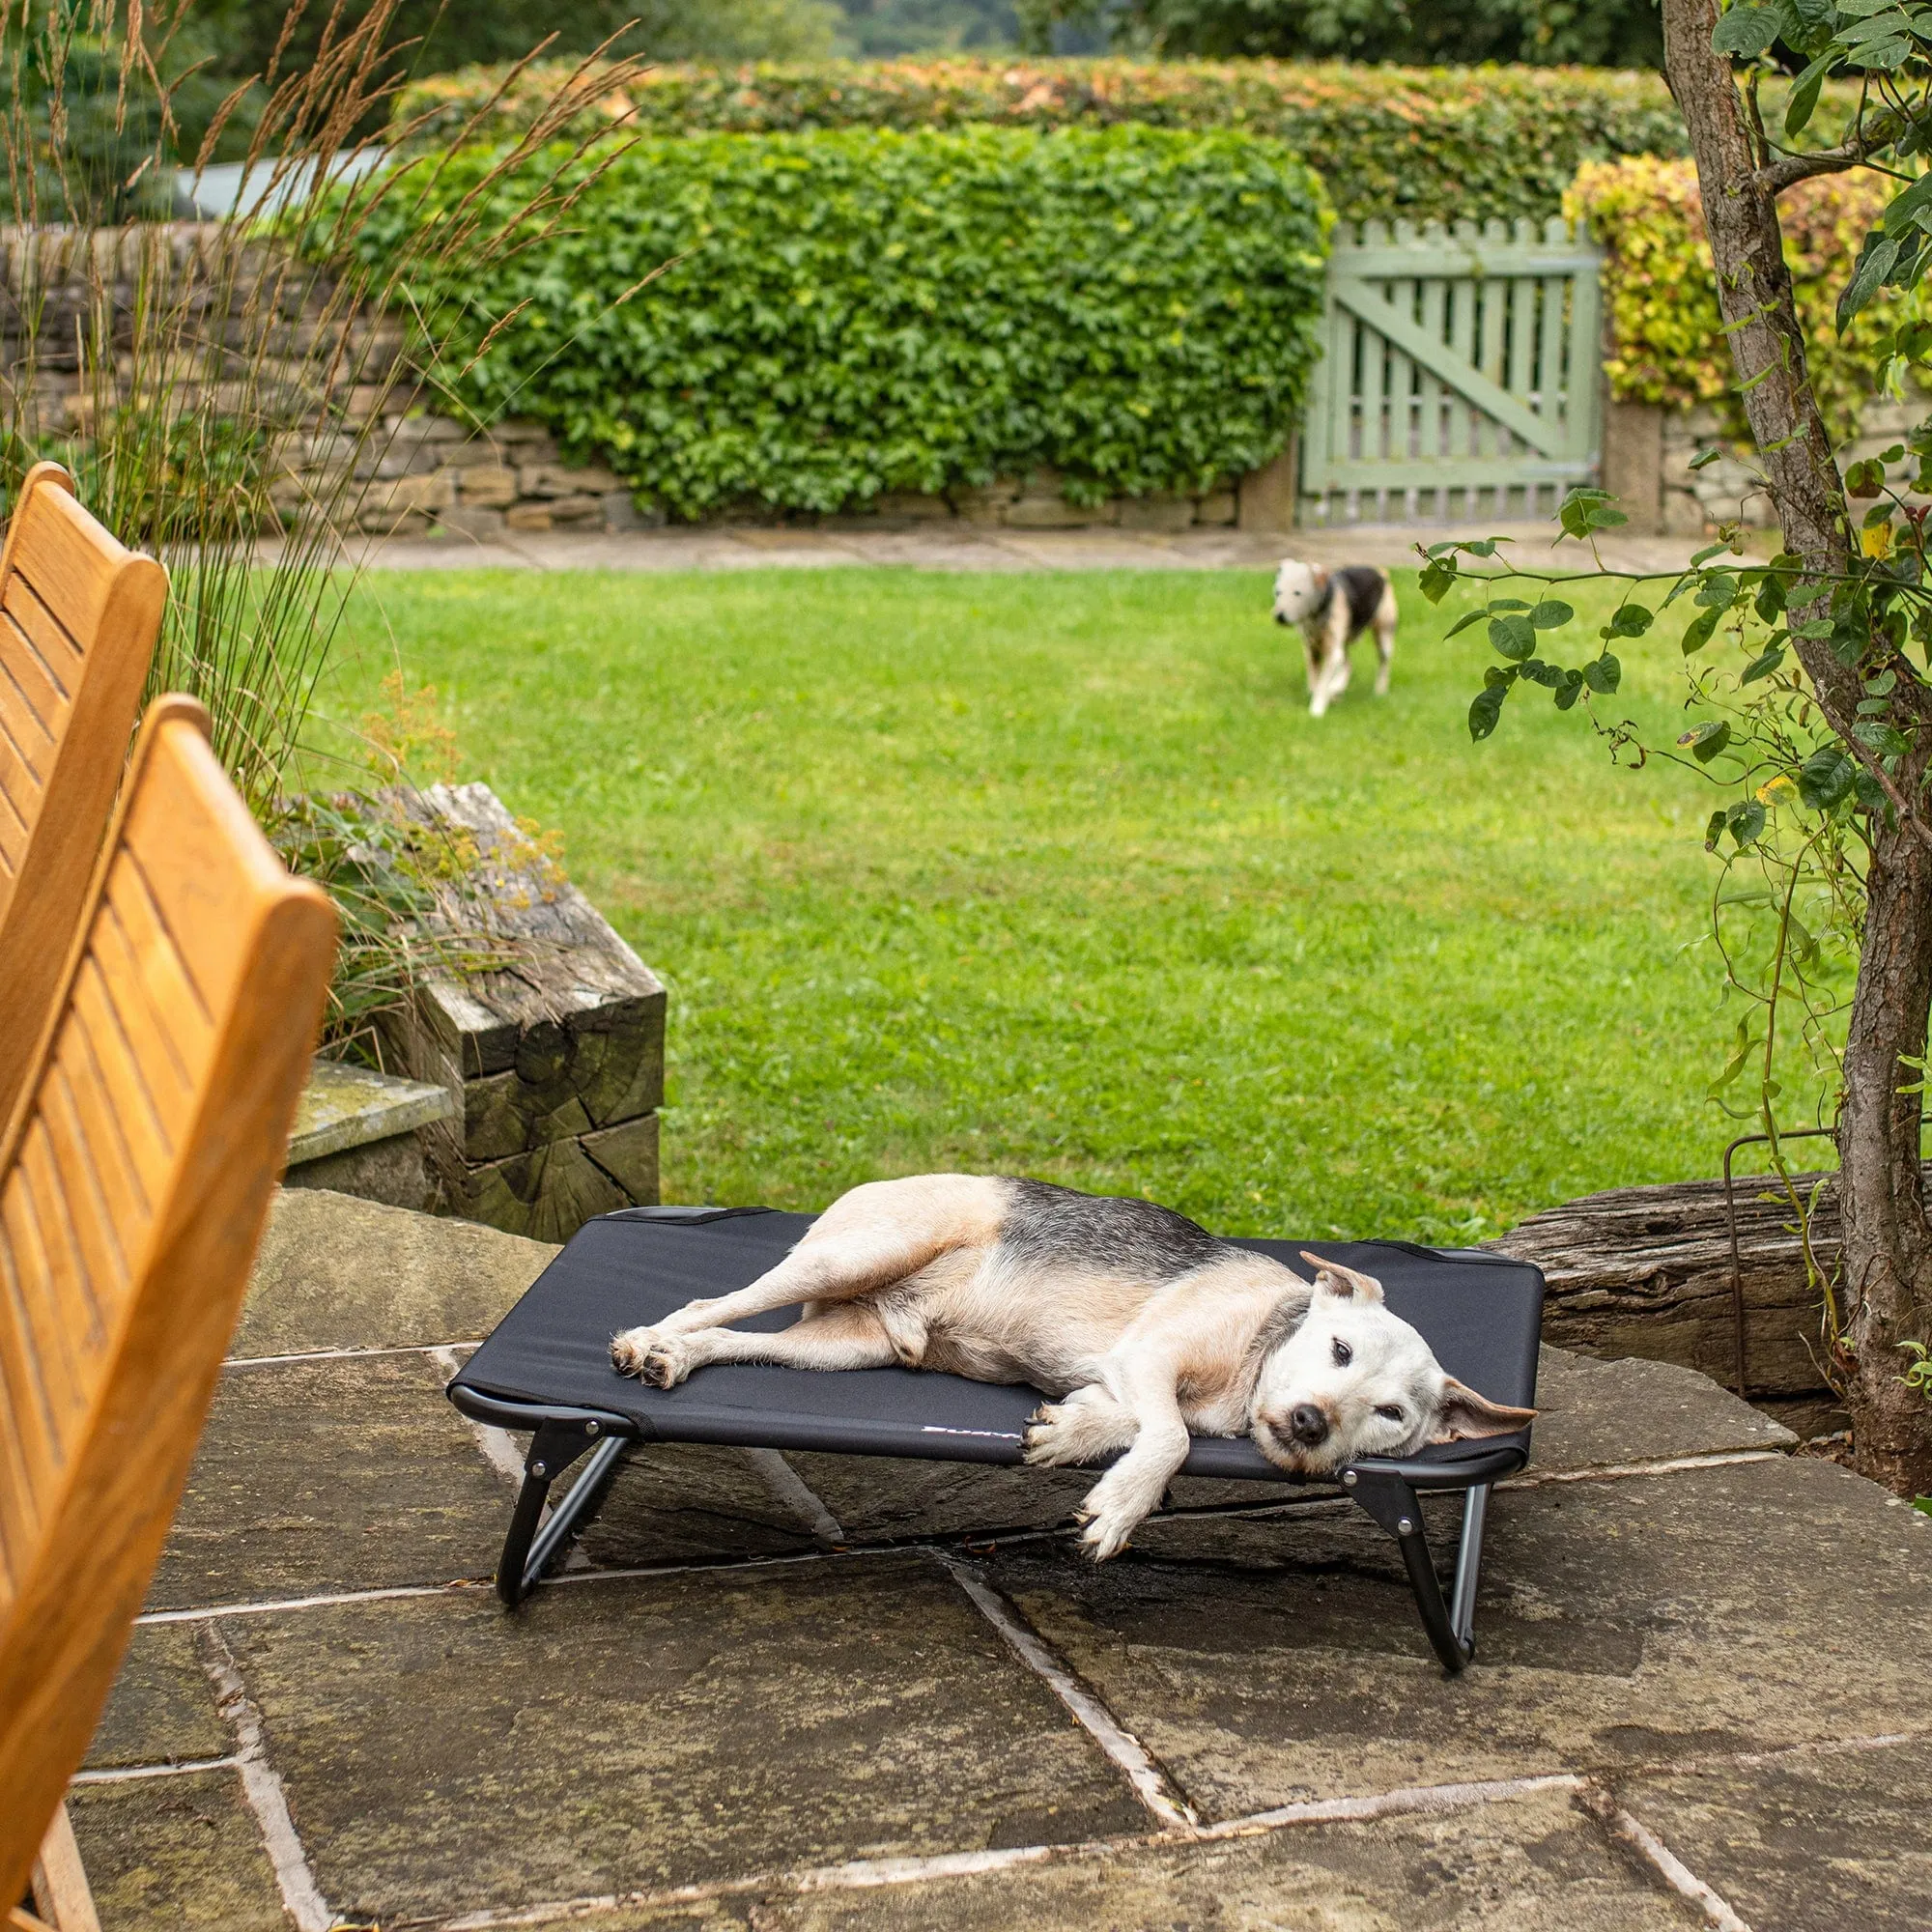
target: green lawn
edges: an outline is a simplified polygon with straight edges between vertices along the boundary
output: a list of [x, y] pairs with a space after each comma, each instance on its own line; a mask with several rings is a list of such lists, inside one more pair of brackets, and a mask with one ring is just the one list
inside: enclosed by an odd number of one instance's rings
[[[374, 705], [386, 671], [435, 686], [469, 776], [563, 835], [567, 867], [671, 988], [665, 1197], [812, 1207], [862, 1179], [938, 1168], [1014, 1171], [1161, 1199], [1226, 1232], [1472, 1238], [1589, 1189], [1711, 1174], [1732, 1128], [1703, 1097], [1728, 1029], [1702, 932], [1714, 867], [1699, 844], [1710, 797], [1681, 772], [1613, 773], [1578, 717], [1558, 718], [1541, 692], [1514, 698], [1497, 738], [1472, 748], [1462, 719], [1489, 654], [1480, 625], [1450, 642], [1407, 575], [1393, 696], [1374, 701], [1365, 675], [1324, 722], [1309, 720], [1295, 640], [1270, 624], [1261, 574], [953, 576], [843, 569], [703, 576], [384, 574], [361, 592], [324, 709], [348, 719]], [[1676, 645], [1636, 646], [1619, 708], [1668, 728]]]

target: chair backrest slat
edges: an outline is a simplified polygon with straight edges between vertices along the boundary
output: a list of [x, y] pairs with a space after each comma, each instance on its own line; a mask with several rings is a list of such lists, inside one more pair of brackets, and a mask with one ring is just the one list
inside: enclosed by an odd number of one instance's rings
[[46, 463], [33, 468], [22, 486], [0, 555], [0, 1132], [17, 1103], [29, 1055], [75, 936], [159, 629], [167, 583], [157, 562], [128, 551], [75, 501], [65, 470]]
[[81, 930], [34, 1054], [35, 1073], [0, 1142], [0, 1897], [17, 1896], [41, 1836], [92, 1734], [185, 1477], [243, 1290], [307, 1065], [332, 952], [333, 916], [323, 893], [284, 872], [213, 756], [198, 706], [163, 698], [145, 725]]

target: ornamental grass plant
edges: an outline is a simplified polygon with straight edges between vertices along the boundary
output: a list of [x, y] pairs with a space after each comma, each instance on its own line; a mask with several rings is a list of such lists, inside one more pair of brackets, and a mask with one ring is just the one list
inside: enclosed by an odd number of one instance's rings
[[[312, 59], [285, 69], [277, 58], [229, 96], [195, 154], [177, 156], [175, 47], [194, 22], [194, 0], [18, 0], [0, 30], [0, 137], [9, 222], [0, 238], [0, 492], [10, 499], [32, 462], [52, 457], [73, 473], [82, 502], [124, 542], [160, 558], [173, 585], [149, 689], [191, 692], [209, 708], [216, 752], [284, 855], [335, 891], [346, 929], [327, 1030], [337, 1044], [366, 1037], [373, 1013], [401, 1000], [425, 950], [423, 855], [387, 821], [375, 794], [403, 774], [379, 753], [351, 770], [306, 758], [309, 707], [356, 574], [338, 539], [384, 463], [398, 422], [427, 396], [433, 374], [409, 355], [396, 312], [404, 286], [452, 287], [546, 234], [606, 161], [585, 163], [553, 137], [582, 108], [569, 71], [552, 70], [523, 136], [465, 174], [466, 187], [492, 199], [486, 225], [456, 196], [374, 266], [356, 251], [357, 224], [393, 201], [435, 195], [441, 166], [435, 157], [381, 174], [349, 211], [336, 193], [357, 129], [381, 123], [406, 73], [407, 47], [393, 35], [397, 0], [330, 14]], [[215, 222], [172, 220], [178, 165], [205, 168], [244, 98], [252, 118], [241, 215]], [[432, 300], [407, 318], [412, 341], [435, 342], [444, 320]]]

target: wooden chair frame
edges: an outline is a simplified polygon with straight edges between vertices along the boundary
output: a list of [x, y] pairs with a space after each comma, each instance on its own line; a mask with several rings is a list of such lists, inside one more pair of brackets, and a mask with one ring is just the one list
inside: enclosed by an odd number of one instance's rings
[[108, 821], [161, 623], [168, 584], [156, 560], [128, 551], [76, 501], [69, 473], [54, 463], [40, 463], [26, 475], [0, 551], [0, 1128], [7, 1122], [32, 1069], [31, 1049], [58, 985]]
[[[0, 1905], [18, 1926], [35, 1922], [19, 1905], [39, 1861], [44, 1895], [78, 1876], [57, 1870], [71, 1844], [56, 1820], [112, 1685], [186, 1474], [243, 1293], [308, 1065], [333, 953], [334, 913], [324, 892], [285, 872], [213, 754], [202, 709], [187, 698], [161, 698], [145, 721], [117, 815], [34, 1056], [30, 1083], [0, 1141]], [[79, 1908], [60, 1916], [61, 1932], [86, 1931]]]

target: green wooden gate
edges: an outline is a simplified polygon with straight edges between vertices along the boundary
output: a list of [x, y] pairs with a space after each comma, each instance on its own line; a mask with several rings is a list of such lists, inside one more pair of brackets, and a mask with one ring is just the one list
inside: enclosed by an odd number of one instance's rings
[[1540, 228], [1531, 222], [1414, 226], [1337, 226], [1330, 261], [1323, 357], [1315, 374], [1301, 446], [1299, 520], [1305, 524], [1513, 521], [1548, 517], [1571, 484], [1595, 480], [1599, 466], [1601, 413], [1599, 254], [1558, 217]]

